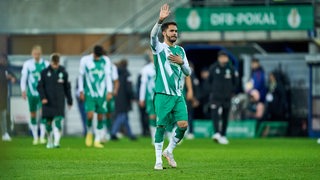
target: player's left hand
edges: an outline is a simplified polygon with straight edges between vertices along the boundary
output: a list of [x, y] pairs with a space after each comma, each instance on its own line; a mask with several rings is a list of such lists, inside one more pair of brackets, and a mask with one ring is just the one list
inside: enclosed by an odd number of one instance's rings
[[113, 96], [112, 93], [108, 93], [106, 99], [108, 102], [112, 99]]
[[178, 55], [176, 55], [170, 54], [168, 58], [171, 62], [181, 65], [185, 64], [184, 63], [184, 62], [180, 56]]

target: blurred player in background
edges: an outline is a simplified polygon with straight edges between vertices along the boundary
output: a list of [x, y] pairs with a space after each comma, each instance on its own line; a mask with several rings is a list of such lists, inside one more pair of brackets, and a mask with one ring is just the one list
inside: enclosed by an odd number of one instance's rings
[[[148, 113], [149, 123], [150, 133], [152, 141], [152, 144], [154, 144], [154, 140], [156, 128], [156, 116], [153, 102], [154, 98], [155, 78], [156, 73], [155, 70], [154, 62], [152, 57], [149, 58], [150, 62], [143, 67], [141, 71], [141, 82], [139, 90], [140, 90], [139, 95], [139, 104], [141, 108], [145, 107], [146, 111], [147, 115]], [[152, 52], [148, 52], [149, 55]]]
[[[48, 139], [47, 148], [56, 148], [60, 147], [61, 129], [62, 129], [61, 122], [63, 120], [65, 113], [65, 99], [67, 99], [67, 103], [70, 109], [72, 104], [71, 87], [68, 77], [68, 73], [66, 71], [64, 67], [60, 66], [60, 54], [55, 53], [50, 56], [50, 66], [45, 69], [41, 72], [41, 78], [38, 84], [37, 88], [41, 99], [42, 105], [42, 116], [46, 121], [46, 127]], [[54, 127], [52, 130], [52, 123], [54, 123]]]
[[11, 141], [11, 138], [8, 132], [7, 127], [7, 117], [8, 99], [8, 84], [9, 82], [14, 83], [16, 80], [16, 78], [14, 74], [9, 70], [8, 65], [7, 55], [1, 53], [0, 56], [0, 102], [0, 108], [1, 130], [2, 140], [5, 141]]
[[46, 144], [45, 136], [46, 128], [45, 123], [46, 123], [44, 119], [41, 119], [40, 126], [40, 139], [39, 141], [38, 134], [37, 112], [41, 107], [41, 101], [37, 90], [38, 82], [40, 79], [40, 74], [42, 70], [49, 66], [49, 62], [41, 58], [42, 52], [42, 48], [38, 45], [34, 45], [31, 53], [33, 58], [26, 61], [23, 65], [21, 76], [21, 80], [20, 85], [23, 99], [27, 99], [28, 100], [30, 115], [31, 113], [31, 121], [30, 128], [32, 132], [33, 138], [33, 145], [37, 145], [40, 141], [40, 144]]
[[[79, 89], [80, 95], [80, 99], [85, 102], [85, 107], [87, 114], [87, 133], [85, 143], [89, 148], [92, 144], [97, 148], [101, 148], [105, 147], [101, 143], [101, 139], [103, 135], [103, 118], [107, 111], [107, 103], [111, 100], [113, 88], [112, 89], [111, 68], [111, 62], [109, 58], [104, 55], [104, 51], [102, 47], [98, 45], [94, 47], [93, 54], [87, 55], [81, 58], [80, 65]], [[98, 121], [97, 124], [97, 128], [95, 132], [95, 138], [93, 144], [93, 131], [92, 124], [93, 118], [95, 111], [98, 115], [97, 117]]]
[[[155, 149], [156, 161], [154, 169], [159, 170], [163, 170], [162, 155], [167, 159], [170, 166], [173, 167], [178, 167], [173, 156], [173, 151], [176, 146], [183, 138], [188, 126], [188, 114], [185, 100], [182, 93], [182, 80], [185, 74], [187, 76], [191, 74], [191, 70], [188, 63], [185, 52], [183, 48], [175, 44], [178, 35], [176, 23], [172, 22], [162, 23], [170, 14], [169, 5], [165, 4], [161, 7], [158, 21], [153, 27], [150, 35], [151, 37], [151, 46], [154, 57], [154, 62], [156, 70], [155, 91], [154, 102], [157, 121], [156, 120], [157, 126], [155, 136]], [[171, 139], [167, 148], [162, 152], [163, 146], [165, 129], [168, 124], [172, 124], [172, 121], [176, 121], [177, 127]], [[164, 37], [164, 43], [159, 42], [158, 35], [160, 28]], [[167, 118], [170, 113], [173, 118]]]

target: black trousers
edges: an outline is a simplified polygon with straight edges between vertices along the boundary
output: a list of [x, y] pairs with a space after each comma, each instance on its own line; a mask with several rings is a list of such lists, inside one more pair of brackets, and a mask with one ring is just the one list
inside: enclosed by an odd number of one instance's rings
[[[228, 124], [228, 118], [231, 104], [229, 99], [224, 101], [212, 101], [210, 108], [211, 110], [211, 117], [213, 121], [214, 132], [216, 133], [220, 133], [222, 136], [226, 136], [226, 132]], [[220, 107], [222, 110], [221, 114], [220, 116], [219, 111]], [[220, 120], [222, 120], [222, 125], [220, 129], [220, 126]]]

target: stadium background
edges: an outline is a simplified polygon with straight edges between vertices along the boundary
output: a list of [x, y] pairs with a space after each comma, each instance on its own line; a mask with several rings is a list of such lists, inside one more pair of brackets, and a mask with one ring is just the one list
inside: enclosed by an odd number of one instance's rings
[[[11, 65], [19, 72], [19, 68], [29, 56], [31, 47], [35, 44], [40, 44], [43, 48], [44, 57], [53, 52], [60, 52], [63, 56], [65, 65], [69, 73], [73, 88], [77, 74], [81, 55], [88, 53], [95, 44], [101, 44], [107, 50], [113, 63], [125, 57], [129, 60], [129, 69], [132, 74], [132, 79], [135, 83], [139, 72], [144, 63], [144, 51], [148, 48], [149, 38], [149, 32], [157, 17], [160, 5], [167, 2], [171, 5], [173, 16], [169, 17], [173, 20], [182, 17], [176, 13], [178, 8], [235, 8], [248, 7], [253, 9], [257, 6], [262, 6], [267, 8], [276, 6], [287, 7], [307, 6], [313, 9], [312, 15], [307, 13], [307, 17], [311, 19], [313, 25], [303, 29], [290, 29], [271, 30], [267, 28], [254, 31], [246, 30], [215, 30], [199, 31], [181, 30], [179, 43], [186, 48], [189, 59], [193, 62], [198, 62], [195, 72], [199, 73], [201, 68], [210, 64], [215, 61], [217, 50], [226, 49], [234, 59], [242, 76], [242, 83], [249, 79], [249, 67], [251, 55], [259, 58], [267, 73], [279, 67], [290, 77], [291, 112], [288, 135], [297, 136], [306, 136], [308, 129], [310, 137], [320, 132], [319, 108], [310, 109], [309, 99], [313, 97], [315, 106], [319, 98], [319, 80], [315, 81], [310, 84], [309, 68], [306, 59], [312, 59], [319, 50], [320, 22], [320, 2], [316, 0], [258, 0], [254, 1], [246, 0], [200, 0], [196, 1], [184, 0], [166, 1], [150, 0], [95, 0], [91, 1], [79, 0], [1, 0], [0, 5], [0, 34], [1, 52], [8, 54]], [[20, 97], [20, 92], [18, 83], [12, 86], [11, 95], [11, 113], [10, 118], [14, 120], [14, 134], [25, 133], [29, 116], [27, 111], [26, 104]], [[68, 113], [65, 123], [65, 133], [69, 135], [80, 135], [82, 130], [80, 118], [76, 104]], [[141, 134], [136, 102], [134, 108], [130, 113], [130, 123], [135, 134]], [[320, 77], [319, 68], [313, 66], [315, 77]], [[314, 88], [309, 92], [312, 83]], [[314, 119], [310, 116], [314, 114]]]

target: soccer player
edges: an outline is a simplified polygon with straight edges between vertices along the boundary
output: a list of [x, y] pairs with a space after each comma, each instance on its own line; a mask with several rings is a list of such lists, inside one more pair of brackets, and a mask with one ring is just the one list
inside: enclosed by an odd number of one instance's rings
[[[33, 46], [31, 54], [32, 54], [33, 58], [28, 60], [24, 62], [21, 74], [21, 81], [20, 83], [22, 95], [23, 99], [28, 99], [29, 109], [31, 116], [31, 121], [30, 128], [32, 132], [33, 138], [33, 145], [37, 145], [39, 142], [38, 133], [37, 116], [37, 112], [41, 107], [41, 103], [38, 91], [37, 90], [38, 82], [40, 79], [40, 74], [42, 70], [46, 68], [49, 64], [49, 62], [41, 58], [42, 50], [41, 46], [37, 45]], [[42, 119], [40, 125], [40, 144], [44, 144], [46, 143], [45, 136], [46, 129], [45, 125], [45, 121], [46, 120]]]
[[[72, 104], [72, 100], [70, 83], [68, 79], [68, 74], [65, 69], [65, 68], [59, 65], [60, 59], [60, 55], [56, 53], [52, 53], [50, 60], [50, 66], [45, 69], [41, 72], [41, 78], [38, 84], [37, 88], [41, 99], [42, 105], [42, 116], [46, 121], [46, 127], [48, 139], [47, 148], [56, 148], [60, 147], [61, 129], [62, 129], [61, 125], [61, 121], [63, 120], [65, 113], [65, 99], [67, 99], [68, 106], [70, 108]], [[53, 129], [53, 134], [52, 131], [52, 125], [53, 121], [55, 125]]]
[[[183, 137], [188, 126], [188, 117], [186, 103], [182, 93], [182, 84], [181, 84], [183, 77], [191, 74], [191, 70], [188, 63], [185, 52], [183, 48], [175, 44], [178, 35], [177, 24], [173, 22], [162, 23], [170, 15], [169, 4], [165, 4], [161, 7], [158, 21], [154, 26], [151, 32], [151, 48], [154, 55], [154, 62], [156, 70], [155, 89], [154, 103], [155, 107], [157, 128], [156, 126], [155, 141], [155, 149], [156, 161], [154, 169], [159, 170], [163, 170], [162, 155], [167, 159], [170, 166], [173, 167], [178, 167], [173, 156], [173, 150]], [[162, 153], [165, 129], [167, 124], [172, 124], [171, 120], [177, 122], [177, 127], [171, 138], [168, 146]], [[160, 28], [165, 39], [163, 43], [159, 42], [158, 35]], [[167, 118], [170, 113], [173, 118]]]
[[[112, 91], [111, 68], [111, 61], [107, 56], [103, 55], [104, 51], [102, 47], [97, 45], [94, 48], [93, 54], [87, 55], [81, 58], [80, 65], [79, 90], [81, 100], [85, 101], [85, 107], [87, 114], [87, 133], [85, 143], [89, 148], [92, 144], [97, 148], [101, 148], [105, 147], [101, 144], [101, 140], [103, 133], [103, 117], [107, 110], [107, 105], [108, 101], [112, 98]], [[93, 142], [93, 135], [92, 122], [95, 111], [98, 115], [97, 117], [98, 121], [97, 124], [97, 128], [95, 134], [94, 145]]]
[[119, 87], [119, 77], [117, 68], [115, 64], [111, 63], [111, 77], [113, 85], [113, 96], [111, 100], [107, 103], [107, 110], [105, 123], [106, 129], [104, 132], [102, 139], [103, 140], [105, 141], [110, 139], [111, 135], [112, 121], [111, 116], [112, 118], [112, 113], [114, 112], [115, 108], [115, 102], [114, 97], [117, 96]]
[[156, 118], [154, 106], [153, 101], [154, 97], [155, 79], [155, 75], [156, 75], [154, 63], [153, 58], [149, 58], [150, 62], [143, 67], [141, 71], [141, 80], [139, 96], [139, 104], [141, 108], [145, 107], [147, 113], [149, 118], [149, 123], [150, 133], [152, 140], [152, 144], [154, 144], [154, 140], [156, 127]]

